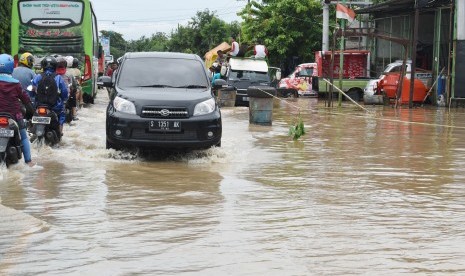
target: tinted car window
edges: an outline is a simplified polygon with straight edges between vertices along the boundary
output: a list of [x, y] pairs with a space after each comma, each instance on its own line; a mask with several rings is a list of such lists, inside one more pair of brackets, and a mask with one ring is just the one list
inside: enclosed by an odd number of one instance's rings
[[267, 72], [244, 71], [235, 71], [233, 69], [230, 73], [229, 78], [231, 80], [243, 80], [258, 81], [269, 82], [270, 80]]
[[159, 86], [174, 87], [193, 87], [197, 86], [202, 87], [208, 87], [209, 83], [202, 63], [196, 60], [183, 59], [153, 58], [146, 57], [142, 58], [126, 59], [120, 69], [119, 76], [118, 85], [120, 88], [139, 87], [155, 87]]

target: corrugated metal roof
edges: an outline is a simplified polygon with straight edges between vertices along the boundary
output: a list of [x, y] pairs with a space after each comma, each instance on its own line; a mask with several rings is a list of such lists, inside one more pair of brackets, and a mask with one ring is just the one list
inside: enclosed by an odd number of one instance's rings
[[[362, 9], [355, 10], [356, 14], [379, 13], [393, 13], [401, 11], [403, 13], [413, 12], [415, 5], [416, 0], [391, 0], [378, 4], [372, 5]], [[455, 0], [427, 0], [426, 6], [423, 8], [434, 8], [444, 6], [448, 6], [452, 4]], [[458, 1], [464, 1], [460, 0]]]

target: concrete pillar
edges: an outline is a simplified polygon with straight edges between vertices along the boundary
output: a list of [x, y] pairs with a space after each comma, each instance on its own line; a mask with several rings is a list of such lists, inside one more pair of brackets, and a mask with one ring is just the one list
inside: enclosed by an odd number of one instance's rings
[[323, 3], [323, 24], [322, 51], [328, 51], [329, 49], [329, 4]]

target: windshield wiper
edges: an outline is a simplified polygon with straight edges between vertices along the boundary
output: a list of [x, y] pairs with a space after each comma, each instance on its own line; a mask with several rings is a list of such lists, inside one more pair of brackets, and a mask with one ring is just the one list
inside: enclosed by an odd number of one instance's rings
[[185, 88], [189, 89], [202, 88], [207, 88], [207, 86], [201, 85], [186, 85], [184, 86], [178, 86], [175, 88]]
[[139, 87], [154, 87], [167, 88], [171, 88], [174, 86], [162, 84], [154, 84], [150, 85], [143, 85]]

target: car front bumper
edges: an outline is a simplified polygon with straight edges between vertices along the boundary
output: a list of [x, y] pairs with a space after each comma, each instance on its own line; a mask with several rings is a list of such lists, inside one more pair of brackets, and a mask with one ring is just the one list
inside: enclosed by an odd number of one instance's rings
[[[106, 136], [108, 141], [114, 144], [126, 147], [161, 148], [169, 149], [170, 148], [184, 148], [195, 149], [208, 148], [220, 144], [222, 133], [222, 124], [220, 111], [217, 110], [212, 113], [205, 115], [187, 118], [179, 119], [142, 118], [137, 115], [118, 112], [107, 112], [106, 129]], [[172, 121], [178, 121], [181, 125], [180, 131], [168, 131], [152, 130], [149, 128], [151, 121], [159, 121], [157, 120]]]

